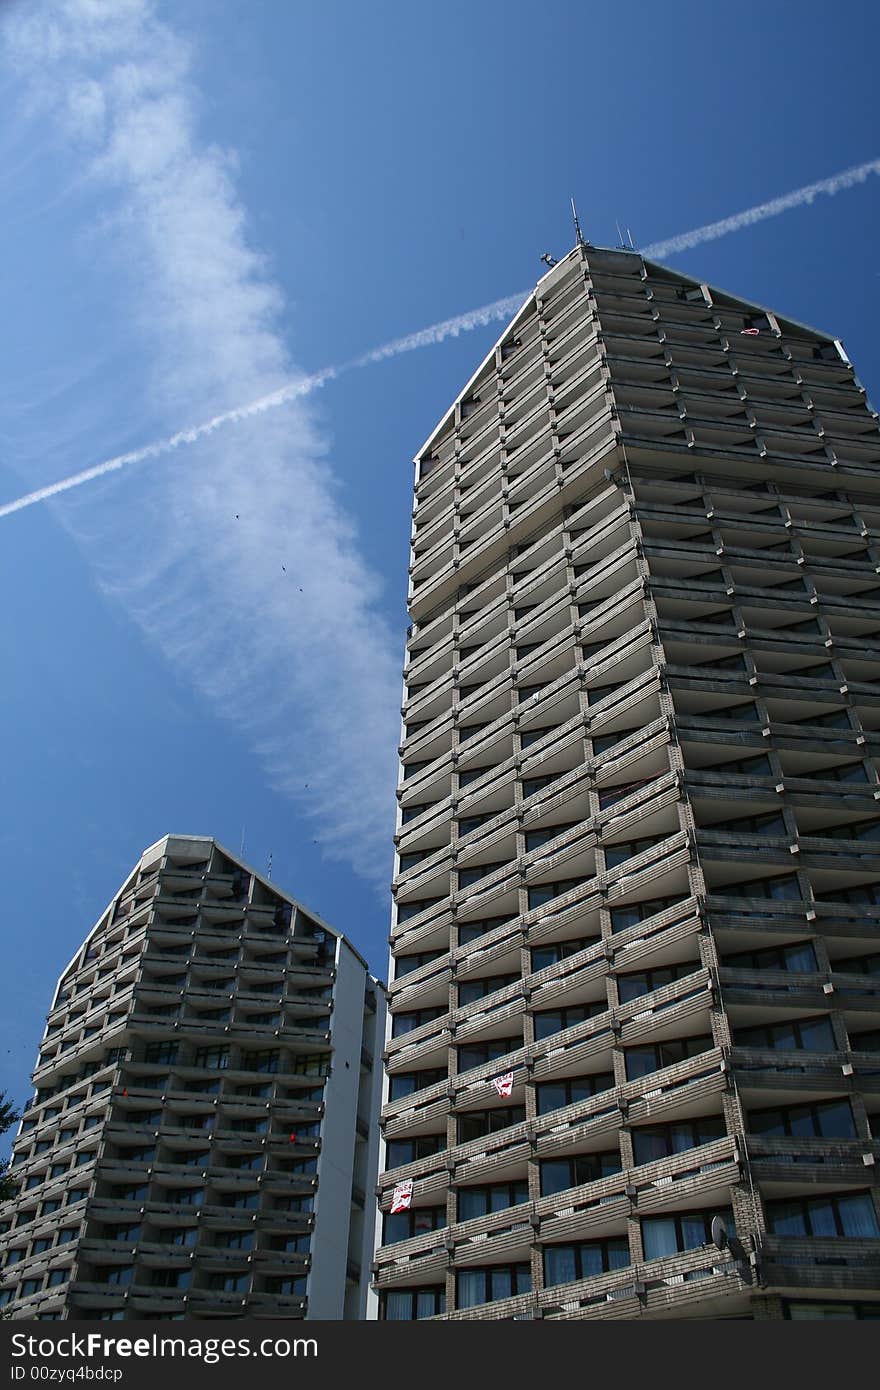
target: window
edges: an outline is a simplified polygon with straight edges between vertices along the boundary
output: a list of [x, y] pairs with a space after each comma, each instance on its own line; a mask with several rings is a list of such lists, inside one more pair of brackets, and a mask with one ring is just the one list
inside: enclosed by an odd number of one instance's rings
[[629, 1244], [625, 1236], [568, 1245], [555, 1245], [544, 1247], [544, 1278], [547, 1286], [564, 1284], [630, 1266]]
[[589, 1003], [536, 1013], [534, 1017], [535, 1040], [539, 1041], [608, 1011], [609, 1006], [605, 998]]
[[763, 754], [753, 756], [705, 766], [700, 771], [726, 774], [735, 774], [755, 776], [772, 776], [772, 768], [769, 757]]
[[551, 901], [577, 888], [588, 881], [587, 877], [574, 879], [562, 880], [552, 883], [537, 885], [528, 888], [528, 909], [533, 909]]
[[214, 1273], [209, 1276], [209, 1287], [213, 1290], [228, 1292], [243, 1292], [248, 1289], [250, 1282], [250, 1275], [246, 1273]]
[[68, 1243], [76, 1239], [79, 1234], [79, 1227], [69, 1227], [60, 1229], [58, 1236], [58, 1245]]
[[577, 828], [578, 822], [551, 825], [537, 830], [525, 832], [525, 844], [527, 852], [535, 850], [573, 829]]
[[495, 992], [517, 982], [521, 978], [516, 973], [500, 976], [491, 976], [460, 983], [458, 987], [458, 1003], [460, 1007], [476, 1002]]
[[656, 914], [666, 910], [676, 904], [687, 900], [674, 896], [669, 896], [662, 898], [645, 900], [610, 909], [611, 929], [613, 933], [622, 931], [647, 919]]
[[486, 813], [465, 817], [457, 821], [458, 837], [462, 838], [492, 819], [499, 813], [496, 812], [488, 812]]
[[785, 1301], [783, 1305], [785, 1318], [789, 1320], [855, 1320], [880, 1318], [880, 1302], [856, 1303], [845, 1303], [836, 1301], [828, 1303], [809, 1301], [793, 1302]]
[[586, 938], [580, 938], [573, 940], [548, 943], [539, 947], [531, 948], [531, 970], [536, 972], [570, 957], [587, 948], [591, 944], [591, 940]]
[[[224, 1250], [253, 1250], [254, 1233], [250, 1230], [220, 1230], [214, 1238], [214, 1244], [219, 1245]], [[193, 1232], [193, 1237], [197, 1233]]]
[[811, 779], [838, 782], [844, 782], [867, 783], [871, 780], [863, 763], [857, 762], [848, 765], [828, 767], [808, 773], [804, 772], [798, 772], [797, 776]]
[[880, 884], [867, 883], [846, 889], [838, 888], [822, 892], [816, 894], [817, 901], [844, 902], [856, 904], [875, 905], [880, 904]]
[[127, 1285], [132, 1282], [134, 1271], [131, 1265], [126, 1266], [108, 1267], [104, 1272], [103, 1282], [112, 1285]]
[[742, 817], [727, 821], [715, 822], [704, 827], [707, 831], [740, 834], [759, 834], [771, 836], [788, 836], [784, 815], [780, 812], [771, 812], [763, 815]]
[[463, 1221], [476, 1218], [529, 1201], [528, 1183], [526, 1179], [478, 1187], [463, 1187], [458, 1192], [458, 1220]]
[[143, 1272], [141, 1276], [143, 1282], [154, 1286], [172, 1288], [188, 1288], [192, 1278], [192, 1271], [166, 1267], [161, 1268], [153, 1268]]
[[636, 728], [628, 728], [592, 737], [592, 746], [593, 756], [597, 757], [609, 749], [615, 746], [626, 738], [640, 731]]
[[748, 897], [779, 900], [802, 899], [802, 892], [796, 873], [777, 877], [709, 886], [710, 894], [722, 896]]
[[48, 1287], [55, 1287], [61, 1285], [69, 1280], [71, 1271], [69, 1267], [64, 1268], [55, 1269], [50, 1272], [48, 1282]]
[[747, 1123], [749, 1132], [767, 1137], [820, 1137], [857, 1138], [852, 1110], [847, 1100], [840, 1099], [816, 1103], [756, 1110], [749, 1113]]
[[761, 1025], [736, 1030], [734, 1036], [735, 1045], [770, 1050], [805, 1050], [815, 1052], [832, 1052], [837, 1050], [830, 1020], [825, 1016], [817, 1016], [783, 1023]]
[[540, 776], [528, 778], [524, 778], [522, 782], [522, 790], [523, 798], [526, 799], [554, 783], [564, 774], [561, 772], [555, 772]]
[[817, 830], [811, 830], [809, 833], [811, 837], [822, 838], [836, 838], [848, 840], [875, 840], [880, 839], [880, 819], [870, 819]]
[[431, 907], [443, 901], [441, 897], [429, 898], [431, 899], [414, 900], [397, 905], [397, 922], [401, 923], [411, 919]]
[[225, 1192], [220, 1194], [220, 1204], [225, 1207], [234, 1209], [249, 1210], [256, 1209], [259, 1205], [259, 1192]]
[[832, 971], [837, 972], [843, 972], [874, 975], [880, 975], [880, 953], [868, 955], [854, 956], [836, 960], [832, 962]]
[[446, 1227], [446, 1205], [434, 1207], [412, 1209], [385, 1216], [383, 1238], [385, 1244], [392, 1244]]
[[607, 1177], [622, 1171], [621, 1157], [618, 1148], [596, 1153], [579, 1154], [542, 1161], [540, 1165], [541, 1187], [542, 1196], [547, 1196]]
[[229, 1065], [230, 1049], [225, 1045], [214, 1046], [198, 1048], [195, 1055], [194, 1066], [205, 1069], [227, 1069]]
[[124, 1225], [116, 1227], [105, 1227], [103, 1233], [103, 1238], [110, 1241], [123, 1242], [136, 1242], [140, 1237], [142, 1227], [138, 1224], [132, 1225]]
[[204, 1200], [204, 1190], [197, 1188], [184, 1188], [182, 1189], [168, 1189], [167, 1196], [168, 1202], [173, 1204], [200, 1207]]
[[51, 1238], [41, 1238], [34, 1241], [31, 1247], [31, 1254], [34, 1255], [43, 1253], [52, 1247], [53, 1242]]
[[617, 976], [618, 996], [621, 1005], [632, 1001], [698, 971], [701, 967], [700, 962], [686, 961], [673, 965], [635, 973]]
[[310, 1233], [301, 1235], [281, 1236], [271, 1237], [271, 1248], [280, 1252], [289, 1253], [307, 1254], [310, 1252], [311, 1238]]
[[395, 1101], [406, 1097], [426, 1087], [430, 1086], [447, 1079], [447, 1071], [443, 1068], [437, 1068], [418, 1072], [393, 1075], [389, 1079], [389, 1100]]
[[599, 703], [616, 691], [630, 682], [627, 681], [618, 681], [590, 688], [586, 690], [587, 705], [591, 706]]
[[[491, 1039], [486, 1041], [467, 1044], [458, 1048], [458, 1072], [461, 1073], [488, 1062], [504, 1057], [523, 1046], [522, 1035], [512, 1037]], [[441, 1071], [440, 1076], [445, 1077], [445, 1071]]]
[[5, 1267], [10, 1267], [20, 1262], [26, 1255], [26, 1248], [22, 1247], [8, 1250], [6, 1256]]
[[647, 1261], [701, 1247], [711, 1242], [711, 1223], [714, 1216], [719, 1214], [730, 1234], [734, 1234], [733, 1215], [730, 1207], [719, 1211], [690, 1211], [668, 1216], [643, 1217], [641, 1223], [644, 1256]]
[[[146, 1200], [149, 1193], [149, 1184], [133, 1185], [125, 1185], [113, 1185], [110, 1190], [112, 1197], [118, 1200], [131, 1201]], [[87, 1195], [83, 1189], [83, 1196]]]
[[527, 731], [521, 729], [520, 734], [521, 749], [524, 749], [536, 743], [549, 734], [558, 726], [551, 725], [528, 729]]
[[305, 1297], [308, 1282], [305, 1276], [295, 1277], [289, 1277], [275, 1278], [267, 1280], [267, 1290], [277, 1295]]
[[400, 978], [439, 958], [446, 953], [442, 951], [431, 951], [410, 955], [398, 957], [395, 963], [395, 978]]
[[680, 1039], [669, 1039], [653, 1044], [625, 1049], [626, 1072], [628, 1080], [633, 1080], [669, 1066], [674, 1065], [713, 1048], [715, 1044], [709, 1034]]
[[456, 1306], [461, 1309], [475, 1307], [486, 1303], [498, 1301], [531, 1291], [531, 1269], [527, 1262], [512, 1265], [458, 1270], [456, 1277]]
[[431, 1156], [446, 1148], [446, 1134], [422, 1135], [413, 1139], [388, 1141], [386, 1153], [388, 1169], [392, 1169], [425, 1157]]
[[668, 838], [668, 834], [663, 834], [610, 844], [604, 846], [604, 854], [606, 871], [618, 866], [633, 857]]
[[267, 1074], [276, 1074], [280, 1068], [280, 1050], [272, 1049], [244, 1053], [241, 1062], [241, 1069]]
[[704, 1116], [696, 1119], [655, 1126], [641, 1126], [632, 1130], [632, 1138], [635, 1163], [639, 1165], [647, 1163], [712, 1142], [725, 1136], [726, 1130], [722, 1116]]
[[865, 1192], [821, 1196], [810, 1198], [786, 1199], [764, 1202], [769, 1233], [786, 1236], [825, 1238], [839, 1237], [865, 1239], [880, 1237], [880, 1228], [870, 1193]]
[[[290, 1075], [303, 1075], [307, 1076], [318, 1075], [328, 1070], [330, 1066], [331, 1054], [326, 1052], [299, 1054], [290, 1059], [289, 1071]], [[269, 1094], [266, 1089], [262, 1094]]]
[[494, 769], [494, 764], [485, 765], [465, 770], [459, 770], [458, 775], [458, 783], [460, 789], [465, 787], [476, 781]]
[[40, 1291], [43, 1286], [43, 1282], [42, 1278], [31, 1278], [23, 1281], [20, 1288], [19, 1297], [24, 1298], [32, 1295]]
[[458, 870], [458, 887], [459, 891], [476, 883], [498, 870], [508, 867], [506, 861], [499, 861]]
[[615, 1084], [613, 1073], [609, 1072], [541, 1083], [536, 1088], [537, 1114], [546, 1114], [570, 1104], [584, 1100], [612, 1088]]
[[[505, 924], [512, 919], [507, 917], [500, 916], [488, 918], [470, 920], [458, 923], [458, 942], [460, 946], [468, 944], [492, 930]], [[399, 961], [397, 975], [401, 974]], [[432, 955], [432, 959], [437, 957]]]
[[445, 1286], [438, 1285], [425, 1288], [411, 1288], [389, 1291], [381, 1295], [380, 1306], [380, 1315], [383, 1320], [401, 1321], [426, 1319], [445, 1313]]
[[723, 958], [722, 965], [727, 967], [759, 971], [763, 969], [799, 972], [810, 972], [819, 970], [812, 942], [808, 940], [799, 943], [765, 948], [752, 951], [739, 952]]
[[525, 1121], [525, 1107], [519, 1106], [472, 1112], [458, 1116], [458, 1142], [463, 1143], [489, 1135]]

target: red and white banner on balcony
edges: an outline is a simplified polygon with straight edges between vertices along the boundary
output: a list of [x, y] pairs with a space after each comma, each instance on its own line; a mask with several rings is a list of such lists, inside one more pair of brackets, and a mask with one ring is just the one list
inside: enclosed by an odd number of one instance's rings
[[407, 1179], [396, 1185], [393, 1190], [390, 1212], [394, 1214], [410, 1209], [413, 1192], [413, 1179]]
[[492, 1083], [497, 1092], [500, 1097], [510, 1097], [513, 1087], [513, 1072], [511, 1071], [492, 1079]]

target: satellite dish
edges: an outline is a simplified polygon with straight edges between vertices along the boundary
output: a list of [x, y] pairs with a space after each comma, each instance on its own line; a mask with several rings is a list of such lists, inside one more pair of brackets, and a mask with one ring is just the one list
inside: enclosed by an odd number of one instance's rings
[[717, 1248], [722, 1251], [729, 1247], [729, 1239], [726, 1227], [724, 1222], [720, 1216], [716, 1215], [711, 1220], [710, 1232], [712, 1241]]

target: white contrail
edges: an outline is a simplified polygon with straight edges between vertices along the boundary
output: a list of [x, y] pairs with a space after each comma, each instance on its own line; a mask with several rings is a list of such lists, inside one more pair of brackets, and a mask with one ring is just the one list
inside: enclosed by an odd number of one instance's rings
[[702, 243], [714, 240], [797, 207], [811, 204], [818, 195], [834, 196], [839, 192], [866, 181], [871, 174], [880, 174], [880, 159], [875, 159], [854, 167], [718, 221], [645, 247], [640, 254], [652, 257], [658, 257], [693, 248]]
[[379, 362], [422, 347], [438, 344], [446, 339], [488, 324], [493, 321], [509, 317], [521, 307], [531, 291], [525, 290], [520, 293], [502, 298], [488, 305], [467, 312], [392, 341], [385, 345], [367, 352], [347, 365], [353, 367], [359, 367]]
[[[391, 341], [343, 364], [312, 374], [244, 405], [213, 416], [208, 422], [181, 430], [170, 437], [113, 458], [0, 506], [0, 519], [119, 469], [167, 454], [180, 446], [194, 443], [222, 426], [239, 422], [309, 394], [348, 371], [370, 365], [437, 343], [514, 314], [531, 292], [525, 290]], [[832, 196], [867, 180], [871, 174], [880, 174], [880, 158], [856, 166], [716, 222], [646, 246], [640, 254], [654, 258], [689, 249], [780, 214], [795, 207], [811, 204], [818, 195]]]
[[0, 506], [0, 518], [21, 510], [123, 468], [168, 454], [180, 446], [194, 443], [225, 425], [242, 421], [309, 394], [340, 374], [343, 369], [331, 367], [310, 376], [306, 376], [282, 388], [260, 397], [249, 403], [218, 414], [201, 424], [183, 429], [164, 439], [111, 458], [67, 478], [41, 488]]
[[509, 316], [519, 308], [528, 296], [528, 290], [518, 295], [509, 296], [392, 341], [344, 364], [329, 367], [302, 378], [246, 404], [215, 415], [208, 421], [183, 429], [164, 439], [109, 459], [71, 476], [40, 488], [0, 506], [0, 518], [37, 504], [76, 487], [127, 467], [171, 453], [180, 446], [192, 444], [226, 425], [240, 422], [312, 393], [349, 370], [380, 362], [428, 345], [438, 344], [446, 339]]

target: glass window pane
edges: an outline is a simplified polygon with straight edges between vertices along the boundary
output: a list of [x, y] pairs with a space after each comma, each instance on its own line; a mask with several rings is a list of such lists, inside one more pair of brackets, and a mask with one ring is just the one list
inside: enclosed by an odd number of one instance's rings
[[416, 1318], [421, 1319], [434, 1316], [437, 1312], [442, 1311], [442, 1295], [439, 1302], [434, 1290], [418, 1291], [416, 1299]]
[[559, 1159], [557, 1160], [547, 1160], [541, 1164], [541, 1185], [542, 1195], [551, 1195], [564, 1190], [572, 1185], [569, 1173], [569, 1165], [567, 1160]]
[[646, 1130], [635, 1129], [633, 1133], [634, 1156], [636, 1164], [644, 1164], [667, 1156], [669, 1150], [666, 1136], [661, 1133], [656, 1133]]
[[804, 1213], [799, 1203], [780, 1203], [768, 1208], [767, 1212], [769, 1229], [774, 1234], [793, 1236], [804, 1236], [808, 1234]]
[[826, 1017], [802, 1021], [800, 1026], [802, 1045], [805, 1049], [816, 1051], [835, 1051], [833, 1034], [829, 1020]]
[[870, 1238], [880, 1235], [875, 1211], [871, 1198], [868, 1194], [855, 1194], [838, 1198], [837, 1203], [842, 1232], [844, 1236], [858, 1238]]
[[696, 1216], [683, 1214], [681, 1218], [683, 1249], [689, 1250], [700, 1246], [706, 1242], [705, 1222], [702, 1215]]
[[548, 1286], [571, 1282], [577, 1278], [574, 1248], [567, 1246], [549, 1246], [544, 1250], [545, 1281]]
[[852, 1113], [849, 1103], [844, 1100], [827, 1102], [818, 1107], [818, 1124], [819, 1132], [822, 1136], [833, 1137], [857, 1137]]
[[615, 1270], [629, 1266], [630, 1260], [629, 1244], [626, 1238], [611, 1239], [608, 1243], [608, 1270]]
[[484, 1296], [485, 1280], [483, 1271], [473, 1270], [464, 1270], [458, 1272], [457, 1293], [457, 1307], [462, 1308], [468, 1308], [476, 1306], [486, 1301]]
[[604, 1268], [603, 1249], [601, 1243], [595, 1244], [586, 1244], [581, 1247], [581, 1277], [585, 1278], [603, 1273]]
[[513, 1292], [511, 1274], [510, 1270], [505, 1268], [491, 1270], [491, 1300], [495, 1301], [510, 1297]]
[[807, 1221], [811, 1234], [815, 1236], [837, 1236], [837, 1231], [833, 1203], [830, 1199], [824, 1199], [820, 1198], [806, 1203], [807, 1209]]
[[676, 1253], [678, 1249], [675, 1224], [674, 1218], [643, 1218], [642, 1225], [642, 1234], [646, 1261]]
[[485, 1195], [482, 1189], [473, 1189], [465, 1188], [460, 1190], [458, 1198], [458, 1210], [459, 1220], [469, 1220], [484, 1215], [486, 1211], [486, 1202]]

